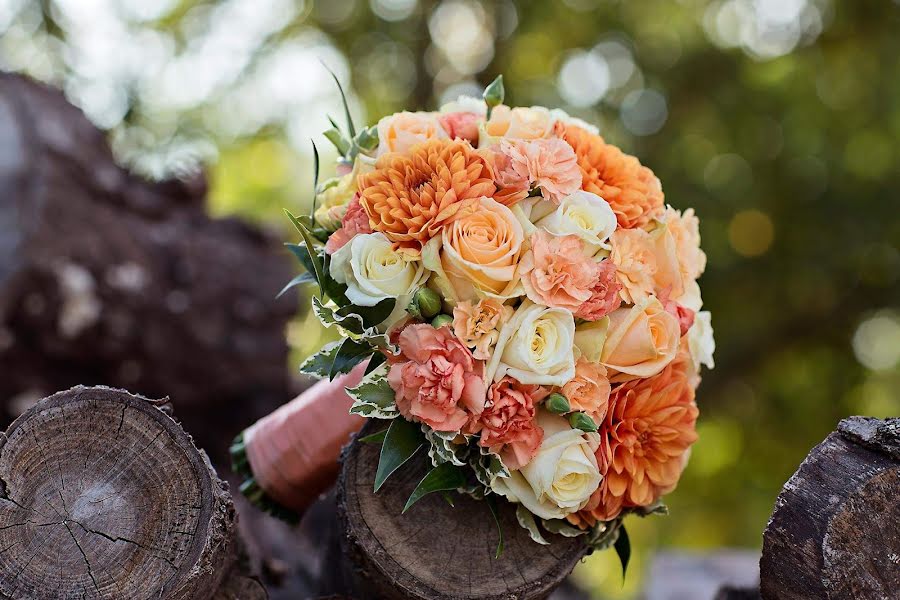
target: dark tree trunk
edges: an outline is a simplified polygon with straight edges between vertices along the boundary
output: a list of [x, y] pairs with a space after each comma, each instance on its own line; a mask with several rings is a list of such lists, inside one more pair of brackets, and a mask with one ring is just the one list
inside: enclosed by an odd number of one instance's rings
[[[404, 514], [400, 514], [408, 496], [425, 472], [424, 455], [419, 454], [392, 476], [390, 483], [375, 495], [372, 490], [380, 451], [380, 446], [354, 441], [345, 449], [337, 499], [342, 561], [332, 554], [332, 565], [342, 564], [342, 571], [335, 573], [335, 582], [346, 589], [328, 590], [364, 599], [406, 600], [411, 599], [497, 600], [511, 598], [526, 600], [546, 598], [559, 586], [587, 551], [582, 539], [550, 536], [551, 546], [538, 546], [517, 523], [512, 505], [499, 501], [505, 548], [500, 558], [495, 558], [498, 535], [488, 504], [456, 495], [454, 507], [450, 507], [438, 493], [426, 496]], [[378, 425], [369, 422], [359, 435], [371, 434]]]
[[108, 388], [78, 387], [43, 400], [15, 420], [0, 440], [0, 598], [5, 600], [82, 598], [86, 600], [156, 599], [193, 600], [265, 599], [261, 586], [239, 571], [234, 507], [226, 484], [219, 480], [204, 452], [198, 450], [183, 429], [168, 415], [169, 405]]
[[293, 273], [287, 256], [271, 236], [234, 219], [210, 219], [204, 212], [206, 185], [201, 175], [187, 181], [147, 182], [116, 166], [104, 136], [58, 92], [18, 76], [0, 74], [0, 374], [0, 405], [12, 418], [29, 402], [56, 390], [83, 383], [119, 386], [152, 396], [171, 395], [178, 403], [178, 414], [202, 445], [225, 446], [236, 432], [290, 398], [284, 325], [296, 310], [296, 297], [274, 298]]
[[840, 422], [839, 428], [814, 449], [784, 487], [764, 535], [763, 553], [760, 565], [762, 597], [767, 600], [856, 599], [880, 599], [897, 598], [900, 593], [900, 419], [879, 420], [861, 417], [854, 417]]

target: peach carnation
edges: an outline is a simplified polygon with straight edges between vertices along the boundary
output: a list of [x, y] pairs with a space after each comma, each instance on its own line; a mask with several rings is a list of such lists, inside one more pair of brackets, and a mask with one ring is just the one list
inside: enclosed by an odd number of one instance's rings
[[582, 182], [581, 172], [573, 149], [565, 142], [557, 138], [528, 141], [509, 139], [502, 139], [499, 145], [496, 161], [496, 175], [498, 184], [507, 188], [523, 191], [539, 188], [542, 196], [556, 204], [563, 198], [579, 190]]
[[593, 287], [599, 275], [599, 264], [585, 255], [581, 239], [573, 234], [559, 237], [538, 229], [531, 237], [531, 250], [525, 254], [520, 264], [522, 279], [528, 298], [534, 302], [545, 306], [577, 311], [583, 303], [591, 298]]
[[482, 413], [485, 401], [485, 385], [482, 379], [483, 364], [476, 361], [468, 349], [452, 335], [449, 327], [435, 328], [427, 324], [414, 324], [403, 329], [396, 338], [401, 352], [400, 357], [390, 357], [391, 366], [388, 373], [388, 382], [396, 394], [397, 407], [405, 419], [424, 423], [438, 431], [459, 431], [471, 418]]
[[607, 376], [607, 369], [602, 365], [591, 362], [582, 358], [577, 361], [576, 366], [575, 377], [564, 385], [561, 389], [562, 394], [566, 397], [572, 410], [584, 412], [591, 416], [598, 425], [602, 423], [607, 413], [609, 396], [611, 391], [611, 385]]
[[491, 353], [491, 349], [499, 337], [499, 331], [510, 318], [514, 312], [512, 307], [504, 305], [501, 301], [489, 297], [474, 304], [469, 301], [459, 302], [453, 311], [453, 327], [455, 335], [468, 347], [474, 349], [473, 354], [476, 359], [483, 360], [489, 360]]
[[597, 266], [597, 277], [591, 289], [591, 295], [575, 312], [575, 317], [589, 321], [597, 321], [620, 307], [622, 300], [620, 294], [623, 285], [618, 281], [616, 266], [611, 260], [603, 260]]
[[362, 207], [359, 201], [359, 196], [357, 193], [351, 201], [348, 206], [345, 214], [342, 219], [342, 227], [332, 234], [328, 239], [325, 247], [328, 254], [332, 254], [342, 247], [358, 234], [366, 234], [372, 232], [368, 216]]
[[453, 112], [440, 115], [438, 119], [441, 125], [451, 138], [467, 140], [474, 145], [478, 144], [479, 134], [479, 123], [483, 120], [484, 116], [471, 112]]
[[630, 381], [614, 389], [610, 397], [608, 413], [600, 429], [601, 444], [595, 454], [604, 480], [585, 507], [573, 521], [593, 526], [596, 521], [608, 521], [618, 516], [624, 508], [649, 506], [675, 488], [686, 463], [688, 449], [697, 439], [695, 428], [698, 410], [694, 401], [693, 370], [689, 353], [681, 352], [676, 359], [658, 374], [650, 378]]
[[491, 155], [474, 150], [468, 142], [461, 140], [431, 140], [413, 147], [408, 153], [388, 153], [378, 158], [374, 170], [359, 176], [360, 202], [368, 215], [373, 229], [382, 233], [395, 244], [417, 250], [430, 239], [439, 233], [441, 229], [467, 201], [483, 197], [493, 197], [497, 191], [493, 178], [493, 161]]
[[562, 137], [574, 149], [582, 175], [582, 189], [599, 195], [609, 203], [616, 215], [620, 227], [625, 228], [643, 227], [662, 213], [664, 197], [660, 181], [649, 168], [642, 166], [636, 157], [625, 154], [616, 146], [606, 143], [601, 136], [590, 133], [576, 126], [557, 125]]
[[486, 407], [476, 420], [472, 421], [467, 431], [471, 433], [480, 433], [480, 445], [499, 455], [505, 466], [513, 470], [518, 470], [530, 462], [537, 452], [543, 439], [543, 431], [536, 423], [536, 406], [548, 393], [546, 389], [538, 385], [525, 385], [508, 376], [490, 386], [488, 393]]

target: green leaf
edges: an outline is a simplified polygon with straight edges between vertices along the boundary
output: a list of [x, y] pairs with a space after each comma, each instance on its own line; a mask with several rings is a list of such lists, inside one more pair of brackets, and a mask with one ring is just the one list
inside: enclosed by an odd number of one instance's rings
[[392, 421], [388, 429], [381, 451], [375, 478], [374, 491], [378, 492], [387, 480], [395, 471], [412, 457], [424, 444], [424, 438], [418, 425], [403, 418], [397, 418]]
[[383, 443], [387, 433], [387, 427], [379, 432], [362, 437], [357, 439], [360, 443], [373, 444], [378, 444]]
[[345, 157], [350, 149], [350, 143], [341, 133], [338, 128], [335, 127], [324, 132], [323, 135], [333, 144], [340, 155]]
[[394, 419], [400, 415], [396, 405], [395, 394], [386, 379], [387, 368], [383, 365], [369, 374], [365, 375], [359, 385], [353, 388], [347, 388], [347, 392], [355, 401], [348, 412], [370, 418], [387, 419]]
[[499, 511], [496, 503], [496, 499], [494, 495], [489, 495], [485, 498], [496, 525], [498, 533], [498, 543], [495, 555], [495, 559], [499, 559], [503, 552], [504, 546], [503, 529], [500, 520]]
[[521, 504], [517, 504], [516, 509], [516, 517], [519, 524], [522, 527], [528, 532], [533, 541], [542, 545], [549, 545], [549, 543], [542, 535], [533, 514], [529, 511]]
[[559, 519], [543, 520], [542, 518], [541, 524], [544, 529], [549, 532], [561, 535], [565, 537], [578, 537], [587, 534], [587, 531], [578, 528], [571, 525], [564, 519]]
[[364, 376], [368, 375], [374, 371], [386, 362], [386, 356], [381, 352], [377, 352], [372, 355], [366, 368], [364, 374]]
[[323, 278], [321, 282], [321, 286], [324, 293], [339, 306], [344, 306], [349, 305], [349, 301], [346, 296], [347, 286], [338, 282], [332, 277], [330, 272], [331, 256], [323, 251], [321, 256], [323, 267]]
[[341, 346], [341, 342], [331, 342], [323, 347], [321, 350], [307, 358], [300, 366], [300, 372], [320, 378], [328, 377], [331, 371], [336, 356]]
[[439, 491], [450, 491], [455, 490], [465, 485], [466, 481], [462, 471], [457, 467], [449, 463], [445, 463], [430, 470], [422, 479], [410, 496], [402, 512], [404, 513], [412, 506], [427, 494]]
[[627, 567], [630, 559], [631, 552], [630, 541], [624, 525], [619, 528], [620, 529], [618, 538], [615, 543], [614, 547], [622, 565], [623, 583], [627, 571]]
[[335, 312], [338, 316], [345, 317], [351, 315], [358, 315], [362, 320], [363, 328], [370, 328], [375, 327], [387, 319], [393, 311], [396, 305], [396, 299], [392, 298], [387, 298], [370, 307], [362, 306], [348, 305]]
[[313, 169], [314, 176], [313, 187], [313, 197], [309, 216], [310, 222], [314, 227], [316, 226], [315, 215], [318, 193], [318, 184], [320, 169], [320, 157], [315, 142], [311, 140], [314, 160]]
[[305, 243], [296, 244], [290, 243], [284, 244], [292, 254], [298, 259], [305, 271], [313, 276], [313, 281], [315, 281], [315, 272], [314, 265], [310, 257], [307, 247]]
[[340, 93], [348, 128], [349, 138], [356, 138], [356, 131], [350, 112], [345, 93], [342, 86], [335, 73], [323, 63], [322, 63], [334, 80]]
[[279, 298], [291, 289], [299, 285], [310, 283], [316, 283], [314, 274], [308, 272], [304, 272], [295, 277], [277, 294], [276, 299]]
[[433, 466], [438, 466], [445, 463], [449, 463], [458, 466], [465, 466], [469, 457], [470, 449], [466, 442], [461, 443], [457, 443], [458, 434], [454, 432], [439, 432], [434, 430], [426, 425], [421, 425], [426, 438], [429, 443], [428, 450], [429, 457]]
[[312, 264], [317, 283], [320, 285], [320, 294], [325, 291], [321, 288], [323, 280], [323, 265], [320, 257], [314, 249], [313, 239], [307, 227], [299, 218], [295, 216], [289, 211], [285, 209], [286, 214], [300, 233], [304, 240], [309, 259]]
[[359, 341], [348, 337], [342, 341], [334, 357], [329, 373], [329, 379], [333, 381], [337, 375], [344, 373], [349, 373], [352, 369], [374, 353], [375, 349], [368, 343], [364, 341]]

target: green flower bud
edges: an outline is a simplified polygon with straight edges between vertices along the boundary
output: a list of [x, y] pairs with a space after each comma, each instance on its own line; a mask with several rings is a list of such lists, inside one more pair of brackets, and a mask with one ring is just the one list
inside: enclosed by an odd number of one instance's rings
[[566, 397], [559, 393], [554, 393], [549, 396], [545, 402], [545, 408], [552, 413], [562, 415], [567, 413], [571, 410], [570, 405]]
[[439, 314], [431, 321], [432, 327], [439, 328], [448, 325], [452, 325], [453, 318], [446, 314]]
[[439, 295], [431, 289], [426, 287], [422, 287], [414, 294], [411, 306], [415, 306], [420, 317], [425, 320], [429, 320], [439, 314], [442, 307], [442, 301]]
[[569, 415], [568, 419], [571, 426], [576, 429], [579, 429], [586, 432], [596, 432], [598, 428], [597, 425], [591, 417], [582, 412], [574, 412]]
[[503, 83], [503, 78], [500, 74], [493, 82], [486, 87], [483, 93], [483, 98], [487, 106], [487, 118], [490, 119], [491, 113], [494, 107], [503, 103], [505, 95], [505, 91]]

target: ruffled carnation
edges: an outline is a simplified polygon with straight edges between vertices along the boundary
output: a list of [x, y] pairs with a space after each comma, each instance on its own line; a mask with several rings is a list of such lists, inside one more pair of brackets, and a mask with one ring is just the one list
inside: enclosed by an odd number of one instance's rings
[[375, 170], [359, 177], [360, 202], [368, 215], [373, 229], [383, 233], [395, 244], [417, 250], [440, 231], [468, 201], [483, 197], [494, 197], [497, 191], [493, 174], [493, 158], [490, 154], [474, 150], [468, 142], [461, 140], [432, 140], [414, 147], [407, 153], [389, 153], [378, 158]]
[[582, 173], [582, 189], [597, 194], [608, 202], [616, 214], [619, 226], [623, 228], [643, 227], [662, 213], [664, 198], [660, 182], [650, 169], [641, 165], [636, 157], [625, 154], [617, 147], [606, 143], [601, 136], [590, 133], [576, 126], [557, 125], [559, 132], [574, 150]]
[[513, 308], [505, 305], [499, 300], [488, 298], [475, 303], [468, 301], [459, 302], [453, 311], [453, 327], [455, 335], [468, 347], [473, 349], [473, 354], [476, 359], [489, 360], [492, 348], [499, 338], [499, 331], [514, 313]]
[[566, 397], [572, 410], [584, 412], [591, 416], [598, 425], [602, 423], [607, 413], [611, 387], [606, 368], [602, 365], [583, 359], [579, 359], [576, 364], [575, 377], [564, 385], [561, 390], [562, 394]]
[[471, 433], [480, 433], [480, 445], [499, 455], [507, 468], [514, 470], [520, 469], [534, 457], [543, 439], [543, 432], [536, 422], [536, 406], [548, 393], [546, 389], [538, 385], [525, 385], [510, 377], [506, 377], [493, 384], [488, 391], [486, 407], [476, 420], [472, 421], [467, 431]]
[[522, 281], [529, 299], [538, 304], [575, 311], [585, 302], [592, 297], [592, 290], [599, 274], [599, 264], [585, 254], [581, 240], [575, 234], [559, 237], [538, 229], [531, 237], [532, 248], [523, 258], [521, 262]]
[[484, 119], [483, 115], [470, 112], [454, 112], [439, 115], [438, 119], [444, 129], [451, 138], [467, 140], [474, 145], [477, 145], [479, 137], [479, 123]]
[[328, 238], [325, 248], [328, 254], [332, 254], [342, 247], [358, 234], [366, 234], [372, 232], [368, 216], [359, 201], [358, 193], [350, 202], [343, 217], [341, 227]]
[[575, 310], [575, 317], [589, 321], [597, 321], [620, 307], [622, 300], [620, 294], [622, 286], [617, 277], [615, 264], [610, 260], [604, 260], [597, 266], [597, 277], [591, 289], [591, 296]]
[[507, 139], [501, 139], [496, 160], [496, 177], [500, 186], [523, 191], [539, 188], [543, 197], [559, 204], [561, 199], [579, 190], [582, 182], [580, 170], [575, 153], [567, 143], [557, 138], [530, 141]]
[[695, 428], [698, 410], [694, 400], [694, 373], [689, 353], [683, 352], [660, 373], [650, 378], [633, 380], [614, 389], [610, 397], [608, 413], [600, 429], [601, 443], [596, 455], [604, 480], [587, 505], [572, 521], [577, 524], [592, 525], [596, 522], [614, 519], [627, 507], [647, 507], [675, 488], [686, 463], [688, 449], [697, 439]]
[[396, 402], [401, 415], [408, 420], [425, 423], [436, 431], [459, 431], [472, 417], [481, 414], [485, 401], [485, 385], [482, 378], [483, 365], [474, 359], [471, 353], [451, 332], [449, 327], [435, 328], [427, 324], [415, 324], [404, 328], [397, 338], [401, 353], [399, 357], [390, 357], [391, 365], [388, 374], [388, 382], [396, 394]]

